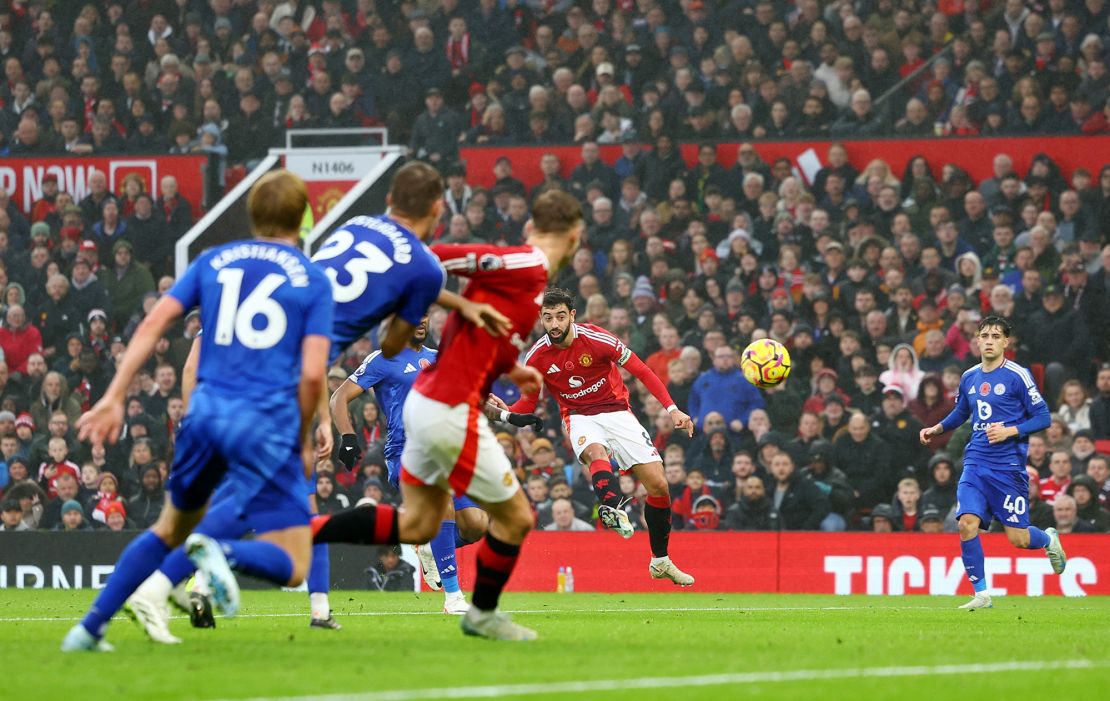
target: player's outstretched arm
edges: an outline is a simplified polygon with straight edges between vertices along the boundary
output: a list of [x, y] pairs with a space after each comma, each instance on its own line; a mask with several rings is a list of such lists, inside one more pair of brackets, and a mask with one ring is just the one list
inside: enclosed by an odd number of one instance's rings
[[491, 305], [475, 303], [447, 290], [442, 290], [436, 301], [442, 307], [458, 311], [466, 320], [496, 337], [508, 335], [511, 329], [511, 323], [509, 319]]
[[102, 444], [106, 440], [112, 444], [118, 440], [123, 422], [124, 403], [128, 386], [141, 366], [148, 360], [157, 342], [177, 319], [184, 313], [184, 308], [180, 301], [169, 295], [164, 295], [138, 327], [120, 361], [113, 379], [102, 397], [92, 409], [77, 421], [78, 437], [81, 441], [89, 440], [94, 444]]
[[341, 435], [341, 441], [339, 453], [339, 459], [348, 470], [352, 470], [362, 457], [362, 452], [358, 443], [349, 409], [349, 403], [354, 399], [364, 393], [364, 389], [356, 383], [347, 378], [330, 397], [330, 406], [335, 425]]
[[543, 430], [543, 420], [538, 415], [528, 412], [512, 412], [504, 401], [491, 393], [483, 410], [487, 418], [492, 421], [498, 421], [522, 428], [529, 427], [538, 432]]
[[627, 355], [621, 364], [625, 368], [648, 389], [655, 398], [666, 408], [672, 419], [676, 430], [685, 430], [690, 437], [694, 432], [694, 425], [690, 417], [678, 408], [661, 380], [636, 354], [626, 349]]

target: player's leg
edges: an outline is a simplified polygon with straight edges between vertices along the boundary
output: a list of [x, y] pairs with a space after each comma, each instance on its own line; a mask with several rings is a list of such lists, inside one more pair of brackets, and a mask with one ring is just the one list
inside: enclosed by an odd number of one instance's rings
[[979, 532], [983, 523], [989, 523], [990, 517], [989, 504], [983, 491], [980, 477], [974, 467], [966, 466], [957, 487], [957, 502], [959, 506], [958, 525], [961, 549], [961, 557], [967, 576], [973, 587], [975, 594], [973, 599], [960, 607], [968, 609], [993, 608], [985, 576], [985, 559]]
[[680, 586], [689, 586], [694, 584], [694, 578], [674, 565], [669, 556], [669, 538], [671, 531], [671, 506], [669, 488], [664, 476], [663, 462], [654, 461], [647, 463], [634, 465], [631, 469], [646, 491], [644, 517], [648, 527], [649, 540], [652, 557], [649, 567], [649, 574], [656, 579], [665, 578]]
[[489, 516], [483, 511], [467, 496], [454, 497], [447, 516], [444, 520], [439, 532], [429, 545], [434, 556], [445, 595], [444, 613], [462, 615], [470, 608], [458, 584], [457, 548], [480, 540], [488, 530]]
[[[330, 554], [328, 544], [313, 544], [311, 562], [308, 573], [307, 582], [310, 600], [310, 627], [326, 629], [341, 629], [340, 623], [336, 622], [331, 612], [329, 599], [330, 585]], [[309, 490], [309, 507], [312, 514], [318, 513], [313, 480]]]
[[184, 541], [193, 528], [201, 519], [204, 513], [204, 506], [188, 511], [182, 511], [175, 507], [172, 498], [167, 494], [166, 503], [157, 522], [149, 529], [136, 538], [125, 548], [105, 586], [81, 621], [71, 629], [63, 641], [61, 651], [111, 649], [106, 643], [101, 644], [110, 620], [122, 607], [128, 598], [159, 566], [172, 549]]
[[1058, 532], [1053, 528], [1042, 530], [1029, 524], [1028, 503], [1028, 480], [1025, 472], [1012, 471], [992, 474], [991, 478], [996, 493], [1002, 496], [1002, 504], [992, 504], [992, 508], [1001, 516], [1009, 542], [1016, 547], [1026, 549], [1044, 549], [1055, 573], [1060, 575], [1066, 567], [1066, 556], [1061, 544]]

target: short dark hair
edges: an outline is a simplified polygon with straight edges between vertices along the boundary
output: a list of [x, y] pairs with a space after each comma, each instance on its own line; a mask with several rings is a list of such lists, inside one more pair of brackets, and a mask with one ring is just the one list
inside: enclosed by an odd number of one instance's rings
[[569, 311], [573, 309], [574, 295], [567, 290], [556, 287], [552, 287], [547, 290], [544, 295], [541, 308], [555, 308], [561, 305], [565, 305]]
[[439, 172], [433, 167], [420, 161], [410, 161], [397, 171], [392, 182], [390, 192], [390, 206], [396, 213], [406, 217], [421, 219], [429, 215], [434, 205], [443, 195], [443, 185]]
[[977, 333], [989, 327], [995, 326], [999, 328], [1005, 337], [1010, 338], [1012, 331], [1012, 326], [1010, 322], [1003, 317], [995, 315], [989, 315], [981, 320], [977, 329]]

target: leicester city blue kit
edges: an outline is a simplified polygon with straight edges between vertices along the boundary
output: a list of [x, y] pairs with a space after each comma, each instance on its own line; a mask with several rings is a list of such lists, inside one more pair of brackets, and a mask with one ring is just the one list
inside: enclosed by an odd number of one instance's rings
[[332, 333], [332, 362], [355, 340], [375, 328], [386, 318], [394, 313], [413, 326], [417, 326], [443, 288], [447, 276], [437, 258], [412, 232], [391, 218], [383, 215], [354, 217], [331, 234], [313, 257], [313, 262], [322, 269], [332, 283], [335, 306], [334, 327]]
[[256, 240], [229, 243], [203, 253], [169, 292], [187, 309], [199, 306], [203, 328], [197, 384], [176, 440], [175, 463], [167, 486], [176, 507], [189, 512], [204, 506], [215, 486], [227, 475], [223, 490], [239, 515], [249, 503], [258, 530], [270, 530], [308, 524], [309, 512], [304, 494], [298, 394], [303, 339], [307, 336], [331, 336], [333, 308], [328, 278], [296, 248], [276, 242]]
[[[958, 515], [968, 513], [980, 517], [983, 529], [989, 525], [994, 515], [1007, 527], [1028, 528], [1028, 480], [1025, 468], [1029, 434], [1046, 428], [1050, 422], [1050, 413], [1028, 369], [1006, 360], [1001, 366], [987, 373], [978, 364], [964, 373], [960, 382], [955, 408], [941, 423], [945, 431], [952, 430], [972, 418], [971, 438], [965, 450], [963, 472], [957, 489]], [[986, 428], [995, 423], [1018, 428], [1019, 435], [995, 444], [988, 443]]]
[[[387, 438], [384, 448], [389, 482], [398, 490], [401, 467], [400, 460], [405, 440], [403, 421], [403, 405], [420, 371], [436, 361], [436, 351], [423, 346], [419, 351], [407, 347], [392, 358], [386, 358], [377, 350], [368, 355], [359, 367], [348, 379], [366, 391], [374, 390], [387, 423]], [[464, 495], [454, 497], [455, 510], [477, 506], [474, 502]]]

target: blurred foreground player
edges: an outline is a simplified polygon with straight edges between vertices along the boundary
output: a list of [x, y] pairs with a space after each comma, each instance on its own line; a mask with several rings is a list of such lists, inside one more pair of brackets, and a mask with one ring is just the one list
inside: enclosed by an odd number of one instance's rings
[[[620, 374], [621, 366], [637, 378], [668, 411], [676, 429], [694, 433], [691, 419], [676, 406], [663, 382], [623, 343], [601, 327], [574, 322], [573, 294], [556, 287], [545, 292], [541, 310], [541, 322], [546, 332], [529, 351], [524, 362], [543, 374], [544, 385], [560, 406], [566, 432], [581, 463], [589, 469], [599, 508], [601, 523], [627, 539], [633, 535], [633, 527], [622, 505], [618, 478], [612, 473], [611, 456], [622, 472], [632, 472], [647, 492], [644, 517], [648, 527], [652, 558], [648, 566], [651, 577], [668, 579], [680, 586], [694, 585], [694, 578], [676, 567], [668, 555], [671, 518], [669, 487], [664, 476], [663, 463], [651, 439], [632, 412], [628, 400], [629, 394]], [[510, 411], [534, 413], [540, 394], [525, 392]]]
[[[255, 239], [224, 244], [203, 253], [152, 310], [136, 331], [102, 400], [78, 421], [79, 437], [95, 444], [118, 441], [123, 423], [123, 405], [130, 382], [169, 327], [189, 309], [199, 305], [204, 328], [197, 384], [176, 442], [175, 460], [167, 487], [167, 502], [157, 523], [127, 546], [106, 586], [82, 621], [72, 628], [62, 642], [62, 651], [111, 649], [102, 639], [109, 621], [139, 584], [155, 571], [172, 549], [184, 542], [190, 558], [208, 578], [217, 607], [230, 616], [238, 610], [238, 586], [231, 568], [283, 585], [296, 586], [303, 582], [311, 557], [310, 515], [302, 484], [305, 466], [312, 461], [310, 429], [324, 389], [333, 310], [328, 279], [298, 250], [300, 221], [308, 201], [304, 182], [280, 169], [262, 177], [251, 190], [247, 203]], [[190, 534], [203, 517], [213, 489], [226, 476], [237, 512], [250, 511], [256, 526], [256, 539], [218, 541], [202, 534]], [[324, 416], [317, 432], [318, 443], [331, 450], [331, 421]]]
[[448, 245], [433, 248], [447, 271], [470, 279], [464, 293], [468, 299], [491, 304], [511, 319], [510, 337], [494, 338], [452, 313], [447, 322], [437, 362], [420, 374], [404, 406], [405, 445], [401, 474], [402, 508], [398, 511], [386, 505], [368, 506], [313, 520], [318, 541], [349, 541], [353, 536], [366, 544], [422, 543], [438, 531], [453, 492], [470, 496], [490, 515], [489, 531], [478, 547], [476, 580], [471, 607], [460, 623], [465, 634], [501, 640], [533, 640], [537, 633], [515, 623], [497, 609], [500, 595], [516, 564], [522, 542], [534, 522], [531, 509], [508, 460], [490, 429], [483, 410], [492, 382], [504, 373], [525, 391], [537, 392], [542, 378], [538, 372], [515, 362], [534, 324], [547, 282], [578, 248], [582, 230], [582, 214], [576, 199], [565, 193], [551, 190], [536, 199], [524, 246]]
[[963, 373], [952, 412], [936, 425], [920, 430], [920, 441], [927, 445], [932, 438], [961, 426], [969, 417], [973, 418], [971, 438], [964, 453], [964, 467], [957, 489], [958, 514], [963, 564], [975, 591], [973, 599], [959, 607], [965, 609], [993, 608], [984, 567], [984, 554], [978, 530], [988, 528], [993, 516], [1001, 522], [1011, 544], [1018, 548], [1044, 549], [1055, 573], [1060, 575], [1066, 567], [1066, 556], [1055, 528], [1039, 529], [1029, 523], [1029, 483], [1026, 471], [1028, 436], [1050, 426], [1051, 416], [1028, 369], [1006, 359], [1004, 354], [1011, 334], [1011, 324], [1003, 317], [989, 316], [979, 322], [977, 336], [982, 362]]

